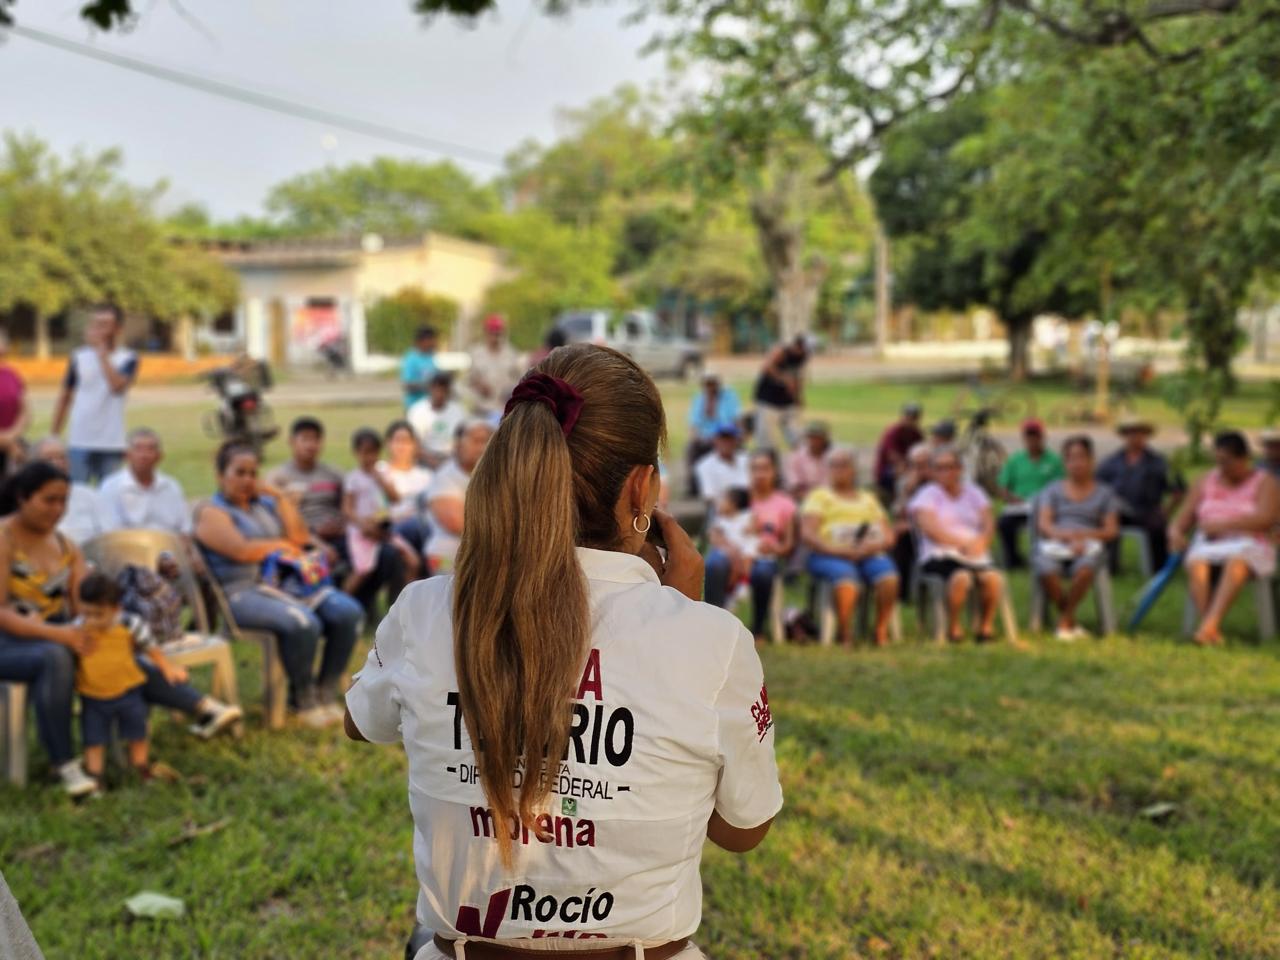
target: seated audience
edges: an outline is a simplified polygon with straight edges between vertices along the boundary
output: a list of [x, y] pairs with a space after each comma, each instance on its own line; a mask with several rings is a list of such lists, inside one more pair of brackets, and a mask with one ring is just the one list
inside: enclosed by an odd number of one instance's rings
[[[97, 490], [87, 484], [73, 482], [70, 487], [64, 512], [58, 527], [59, 531], [77, 545], [86, 543], [107, 530]], [[39, 441], [33, 451], [31, 459], [51, 464], [70, 476], [70, 461], [67, 449], [60, 439], [50, 436]]]
[[[793, 500], [778, 488], [780, 478], [776, 453], [771, 450], [757, 450], [749, 457], [749, 486], [745, 491], [747, 502], [746, 511], [737, 518], [727, 518], [730, 529], [725, 536], [725, 525], [718, 526], [722, 533], [716, 533], [720, 518], [718, 509], [712, 528], [711, 547], [705, 566], [705, 599], [714, 605], [725, 606], [730, 594], [730, 588], [741, 584], [743, 580], [734, 576], [734, 540], [739, 536], [752, 538], [736, 546], [741, 564], [737, 572], [745, 575], [752, 599], [752, 630], [758, 640], [764, 638], [777, 575], [795, 547], [795, 524], [796, 506]], [[742, 495], [743, 488], [733, 487], [725, 490], [720, 500]]]
[[374, 574], [388, 546], [399, 554], [400, 564], [381, 581], [387, 590], [388, 607], [393, 604], [406, 583], [417, 577], [419, 566], [418, 556], [413, 547], [394, 533], [391, 507], [400, 500], [399, 492], [389, 478], [377, 468], [382, 449], [382, 439], [376, 430], [365, 428], [356, 431], [351, 440], [357, 466], [345, 476], [343, 488], [343, 513], [347, 520], [346, 544], [351, 569], [343, 586], [344, 591], [365, 601], [366, 614], [372, 619], [374, 612], [372, 606], [377, 594], [367, 594], [363, 586]]
[[150, 428], [137, 428], [128, 435], [124, 467], [104, 480], [97, 494], [105, 530], [128, 529], [159, 530], [185, 536], [191, 532], [191, 512], [180, 484], [173, 478], [157, 469], [164, 455], [160, 437]]
[[1046, 446], [1044, 424], [1039, 420], [1031, 417], [1022, 423], [1023, 449], [1015, 451], [1001, 467], [997, 483], [1004, 506], [998, 521], [998, 529], [1007, 568], [1018, 569], [1025, 565], [1019, 545], [1019, 532], [1029, 521], [1030, 500], [1050, 484], [1064, 476], [1063, 460], [1057, 454]]
[[392, 423], [386, 430], [386, 458], [378, 464], [377, 468], [396, 490], [398, 498], [389, 508], [394, 532], [412, 546], [417, 556], [421, 557], [430, 528], [424, 518], [425, 494], [433, 479], [433, 471], [420, 464], [420, 445], [415, 432], [407, 421], [399, 420]]
[[877, 445], [875, 464], [875, 481], [887, 500], [892, 497], [898, 474], [903, 469], [908, 452], [925, 439], [920, 427], [923, 411], [920, 403], [908, 402], [902, 408], [900, 418], [884, 431]]
[[[268, 473], [267, 484], [291, 500], [298, 509], [310, 532], [326, 550], [332, 570], [340, 581], [345, 581], [353, 565], [348, 551], [347, 519], [343, 511], [343, 474], [321, 460], [325, 436], [323, 425], [314, 417], [299, 417], [290, 427], [291, 460]], [[382, 588], [405, 582], [406, 573], [401, 552], [388, 543], [379, 544], [375, 566], [370, 574], [362, 578], [356, 598], [365, 610], [372, 610], [376, 598]]]
[[[1190, 592], [1201, 620], [1193, 638], [1197, 644], [1214, 645], [1222, 643], [1221, 624], [1230, 606], [1249, 577], [1272, 577], [1276, 567], [1276, 549], [1269, 536], [1280, 519], [1280, 484], [1265, 471], [1253, 465], [1247, 440], [1240, 432], [1227, 430], [1214, 437], [1216, 467], [1196, 483], [1169, 528], [1169, 543], [1175, 551], [1185, 552]], [[1221, 567], [1221, 575], [1215, 589], [1211, 580], [1213, 567]], [[1189, 539], [1193, 527], [1196, 535]]]
[[700, 498], [709, 505], [713, 505], [722, 498], [726, 491], [734, 487], [746, 487], [750, 485], [747, 466], [748, 458], [746, 453], [740, 449], [740, 432], [736, 426], [721, 426], [716, 433], [712, 451], [698, 460], [694, 467]]
[[458, 548], [463, 527], [466, 488], [471, 474], [483, 453], [495, 429], [487, 419], [472, 419], [460, 429], [456, 444], [456, 455], [436, 473], [426, 495], [431, 528], [431, 533], [425, 549], [429, 570], [432, 574], [450, 571]]
[[894, 497], [890, 507], [890, 516], [893, 526], [894, 539], [893, 558], [899, 574], [900, 588], [900, 598], [906, 599], [911, 578], [916, 562], [916, 548], [908, 506], [915, 495], [931, 479], [929, 467], [930, 451], [928, 444], [920, 441], [909, 451], [904, 469], [898, 473]]
[[804, 442], [787, 456], [785, 471], [787, 492], [800, 501], [813, 490], [827, 485], [829, 481], [827, 457], [832, 444], [828, 425], [822, 422], [812, 422], [806, 429]]
[[689, 471], [691, 496], [699, 496], [694, 465], [713, 449], [716, 435], [722, 427], [737, 427], [741, 412], [739, 397], [733, 389], [724, 386], [718, 373], [706, 372], [703, 377], [701, 391], [693, 397], [689, 417], [690, 434], [686, 454], [686, 466]]
[[853, 645], [857, 598], [863, 590], [873, 590], [875, 602], [874, 642], [878, 646], [887, 646], [889, 626], [899, 590], [899, 581], [893, 562], [886, 553], [892, 547], [892, 532], [887, 515], [877, 496], [869, 490], [859, 488], [855, 453], [849, 448], [836, 447], [827, 457], [831, 485], [813, 490], [801, 505], [801, 534], [803, 542], [810, 550], [807, 567], [812, 577], [832, 583], [840, 644]]
[[1055, 637], [1065, 642], [1089, 636], [1076, 622], [1076, 610], [1090, 589], [1098, 570], [1106, 561], [1106, 545], [1119, 535], [1119, 500], [1109, 487], [1096, 481], [1092, 441], [1085, 434], [1067, 438], [1062, 447], [1066, 478], [1051, 483], [1039, 496], [1036, 521], [1039, 538], [1033, 563], [1048, 600], [1059, 612]]
[[[260, 457], [253, 448], [229, 442], [219, 449], [216, 460], [218, 493], [196, 514], [195, 538], [204, 552], [207, 568], [225, 590], [231, 611], [239, 627], [275, 633], [289, 686], [289, 705], [304, 724], [315, 727], [341, 723], [340, 688], [362, 619], [362, 608], [355, 599], [305, 574], [314, 545], [313, 537], [293, 500], [259, 479]], [[325, 640], [319, 673], [315, 672], [314, 661], [322, 636]], [[274, 567], [278, 574], [267, 580]]]
[[1267, 429], [1261, 434], [1260, 441], [1262, 448], [1262, 456], [1258, 462], [1258, 466], [1267, 472], [1274, 478], [1280, 481], [1280, 429]]
[[458, 428], [467, 420], [467, 414], [461, 403], [452, 398], [452, 377], [447, 373], [439, 373], [431, 379], [427, 395], [409, 408], [406, 418], [416, 434], [422, 449], [422, 461], [434, 471], [443, 465], [452, 455]]
[[950, 447], [939, 447], [932, 450], [930, 462], [931, 481], [920, 490], [908, 505], [908, 511], [920, 534], [920, 571], [947, 581], [947, 632], [951, 642], [959, 642], [964, 636], [963, 615], [964, 607], [975, 584], [979, 590], [980, 614], [975, 633], [979, 643], [994, 637], [994, 620], [1003, 587], [1003, 577], [995, 568], [990, 553], [994, 532], [994, 520], [989, 500], [980, 487], [965, 478], [959, 455]]
[[[1123, 419], [1117, 428], [1124, 442], [1122, 448], [1102, 460], [1097, 469], [1097, 479], [1112, 488], [1121, 500], [1121, 525], [1141, 527], [1145, 532], [1153, 568], [1159, 571], [1168, 559], [1167, 518], [1183, 493], [1183, 481], [1172, 472], [1166, 459], [1149, 446], [1155, 427], [1148, 421], [1135, 417]], [[1111, 560], [1113, 571], [1118, 556], [1118, 539], [1111, 546]]]
[[735, 602], [743, 598], [743, 592], [747, 591], [751, 568], [759, 553], [759, 532], [755, 520], [750, 511], [750, 492], [744, 488], [730, 488], [715, 506], [715, 515], [709, 531], [709, 540], [712, 550], [724, 555], [728, 560], [728, 581], [730, 589], [729, 602]]
[[[70, 624], [76, 613], [76, 591], [86, 572], [82, 556], [72, 540], [56, 530], [72, 485], [66, 472], [46, 461], [33, 461], [8, 480], [0, 497], [0, 569], [8, 572], [0, 581], [0, 680], [26, 683], [34, 706], [40, 740], [68, 792], [78, 797], [92, 791], [95, 786], [73, 759], [71, 736], [71, 710], [76, 656], [89, 648], [84, 630]], [[166, 663], [163, 670], [144, 656], [136, 659], [145, 677], [142, 695], [147, 703], [188, 713], [197, 722], [192, 731], [206, 738], [229, 727], [241, 717], [241, 710], [201, 694], [186, 683], [186, 669]]]

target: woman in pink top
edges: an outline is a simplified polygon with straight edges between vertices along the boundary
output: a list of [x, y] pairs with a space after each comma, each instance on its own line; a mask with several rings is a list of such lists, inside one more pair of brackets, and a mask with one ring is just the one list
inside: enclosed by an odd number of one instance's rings
[[[1175, 552], [1185, 552], [1190, 593], [1202, 620], [1193, 638], [1197, 644], [1214, 645], [1222, 643], [1221, 624], [1227, 611], [1249, 576], [1270, 577], [1276, 570], [1276, 554], [1267, 534], [1280, 520], [1280, 487], [1275, 479], [1252, 464], [1248, 442], [1239, 431], [1225, 431], [1215, 436], [1215, 468], [1194, 486], [1169, 528], [1170, 545]], [[1216, 590], [1212, 586], [1211, 573], [1214, 566], [1223, 568]], [[1188, 541], [1193, 525], [1197, 533]]]
[[[752, 564], [749, 580], [752, 598], [752, 630], [757, 640], [763, 640], [777, 575], [794, 549], [796, 540], [795, 519], [797, 508], [793, 499], [779, 489], [780, 470], [776, 453], [768, 448], [753, 453], [749, 459], [750, 509], [759, 531], [759, 554]], [[705, 598], [708, 603], [724, 607], [729, 595], [731, 559], [721, 550], [711, 549], [705, 561]]]
[[908, 504], [908, 513], [920, 534], [920, 571], [944, 578], [947, 583], [947, 607], [948, 635], [952, 642], [960, 642], [964, 633], [962, 615], [967, 600], [976, 582], [980, 601], [980, 616], [975, 638], [981, 643], [994, 637], [994, 620], [1003, 587], [1003, 577], [992, 563], [990, 548], [995, 528], [990, 502], [979, 486], [965, 479], [959, 455], [950, 447], [941, 447], [932, 454], [930, 468], [933, 481], [924, 486]]

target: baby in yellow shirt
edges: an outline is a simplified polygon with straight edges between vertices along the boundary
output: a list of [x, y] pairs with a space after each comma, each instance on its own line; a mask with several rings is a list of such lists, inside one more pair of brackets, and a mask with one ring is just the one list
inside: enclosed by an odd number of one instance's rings
[[122, 592], [117, 583], [105, 574], [94, 572], [85, 577], [79, 588], [81, 623], [89, 639], [88, 651], [79, 657], [76, 674], [76, 687], [81, 699], [85, 771], [89, 776], [100, 779], [104, 771], [105, 748], [110, 739], [113, 725], [118, 726], [118, 735], [127, 744], [129, 763], [147, 780], [151, 772], [148, 755], [147, 705], [142, 695], [145, 675], [134, 659], [136, 652], [145, 650], [149, 659], [168, 675], [168, 665], [143, 620], [121, 610]]

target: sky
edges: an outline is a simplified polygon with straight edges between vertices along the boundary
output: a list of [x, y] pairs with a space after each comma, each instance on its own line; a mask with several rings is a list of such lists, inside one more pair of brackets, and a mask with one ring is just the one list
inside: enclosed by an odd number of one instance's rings
[[[77, 16], [80, 0], [19, 0], [12, 9], [18, 24], [94, 45], [98, 48], [502, 156], [530, 137], [548, 143], [557, 136], [557, 108], [580, 106], [629, 82], [645, 86], [663, 75], [661, 57], [640, 55], [651, 28], [625, 25], [626, 4], [587, 6], [562, 19], [532, 13], [529, 0], [499, 0], [500, 11], [469, 27], [441, 18], [427, 26], [409, 10], [408, 0], [182, 0], [139, 0], [144, 16], [130, 33], [95, 34]], [[136, 184], [170, 183], [161, 209], [199, 202], [217, 219], [260, 213], [268, 188], [288, 176], [330, 164], [343, 165], [382, 155], [437, 160], [441, 154], [401, 146], [313, 121], [281, 116], [10, 35], [0, 46], [0, 128], [34, 134], [60, 152], [122, 148], [125, 176]], [[499, 172], [496, 165], [459, 161], [482, 178]]]

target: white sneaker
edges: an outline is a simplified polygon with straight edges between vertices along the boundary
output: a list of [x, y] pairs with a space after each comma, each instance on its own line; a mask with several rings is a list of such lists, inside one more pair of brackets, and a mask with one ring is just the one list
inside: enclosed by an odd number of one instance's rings
[[1059, 627], [1054, 634], [1055, 639], [1060, 642], [1067, 643], [1073, 643], [1078, 639], [1077, 628], [1067, 628]]
[[65, 792], [72, 798], [80, 798], [96, 792], [99, 788], [96, 780], [85, 773], [79, 761], [73, 760], [62, 765], [58, 770]]
[[190, 732], [202, 739], [209, 739], [243, 718], [243, 710], [238, 706], [225, 704], [208, 697], [207, 703], [208, 711], [203, 720], [190, 726]]
[[1080, 640], [1085, 640], [1092, 639], [1092, 635], [1089, 630], [1078, 625], [1072, 629], [1073, 639]]
[[329, 708], [325, 706], [315, 706], [297, 711], [295, 715], [300, 724], [312, 729], [320, 729], [332, 726], [341, 721], [341, 716], [336, 714]]

